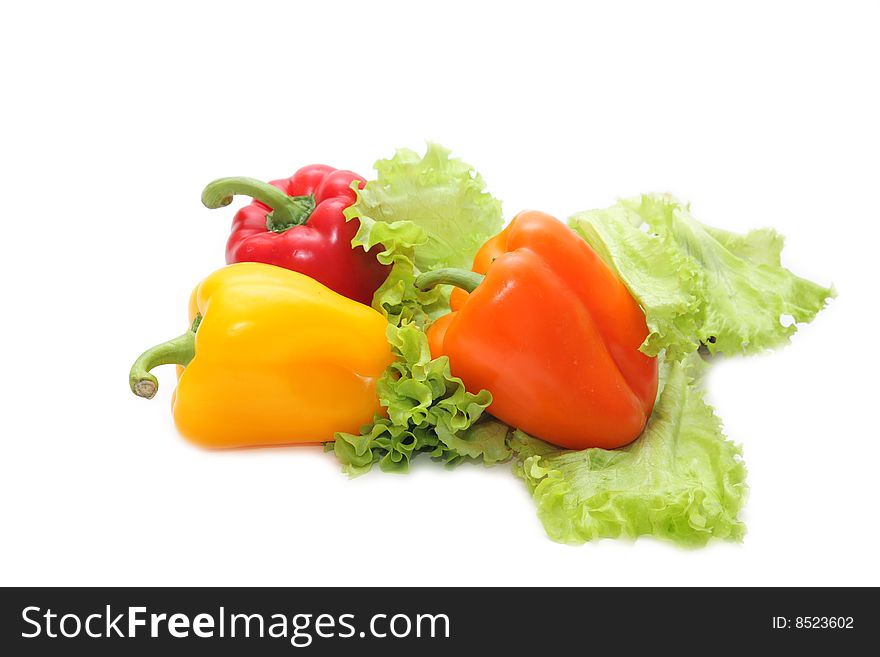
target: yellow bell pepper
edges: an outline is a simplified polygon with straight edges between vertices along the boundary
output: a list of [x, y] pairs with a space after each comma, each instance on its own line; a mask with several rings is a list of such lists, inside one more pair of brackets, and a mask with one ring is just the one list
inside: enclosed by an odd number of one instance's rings
[[238, 263], [216, 271], [195, 288], [190, 302], [191, 329], [179, 337], [145, 351], [130, 369], [130, 387], [136, 395], [152, 399], [159, 386], [150, 369], [163, 364], [178, 364], [178, 385], [172, 400], [173, 416], [178, 430], [192, 442], [208, 447], [223, 448], [331, 441], [336, 431], [355, 433], [382, 410], [376, 392], [376, 381], [393, 359], [385, 334], [387, 322], [377, 311], [338, 294], [309, 277], [293, 271], [260, 263]]

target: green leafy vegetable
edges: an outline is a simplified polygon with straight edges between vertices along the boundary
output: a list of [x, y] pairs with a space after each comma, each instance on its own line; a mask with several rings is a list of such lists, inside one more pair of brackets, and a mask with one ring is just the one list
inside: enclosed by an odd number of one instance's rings
[[740, 540], [746, 530], [737, 515], [746, 498], [746, 470], [737, 447], [723, 436], [718, 418], [704, 400], [697, 383], [704, 364], [696, 353], [683, 361], [664, 364], [660, 396], [647, 426], [641, 437], [631, 445], [617, 450], [590, 449], [579, 451], [560, 450], [517, 431], [509, 441], [519, 460], [515, 471], [527, 482], [538, 508], [538, 514], [549, 536], [558, 542], [579, 543], [599, 538], [653, 536], [689, 546], [702, 546], [712, 537]]
[[504, 461], [511, 456], [506, 441], [510, 430], [508, 426], [482, 413], [492, 400], [487, 390], [474, 394], [467, 392], [461, 380], [452, 376], [447, 357], [431, 359], [426, 334], [410, 323], [396, 327], [389, 324], [387, 335], [397, 359], [383, 375], [377, 385], [380, 401], [388, 410], [388, 418], [377, 418], [374, 423], [363, 428], [359, 435], [336, 433], [333, 449], [349, 474], [359, 474], [368, 471], [375, 462], [385, 472], [406, 472], [415, 453], [425, 452], [434, 458], [450, 464], [466, 459], [479, 459], [488, 464]]
[[503, 224], [500, 202], [485, 191], [485, 184], [482, 178], [470, 165], [450, 156], [450, 151], [436, 144], [429, 144], [423, 158], [410, 149], [399, 149], [393, 158], [376, 162], [377, 179], [369, 182], [359, 195], [356, 205], [359, 213], [375, 220], [390, 223], [403, 220], [412, 222], [424, 230], [428, 241], [421, 245], [416, 254], [415, 264], [422, 271], [443, 267], [470, 267], [475, 253], [488, 238], [499, 232]]
[[643, 434], [629, 446], [615, 450], [564, 451], [496, 420], [485, 411], [492, 401], [489, 391], [467, 392], [461, 380], [451, 375], [448, 358], [431, 359], [424, 328], [448, 309], [448, 290], [419, 291], [412, 284], [419, 273], [441, 267], [470, 267], [477, 249], [502, 227], [500, 203], [486, 192], [481, 177], [439, 145], [429, 145], [424, 158], [407, 149], [377, 163], [378, 178], [366, 185], [345, 217], [361, 221], [352, 247], [368, 249], [381, 243], [380, 261], [392, 265], [391, 275], [375, 295], [373, 305], [389, 319], [388, 338], [397, 359], [378, 381], [378, 394], [388, 413], [354, 435], [339, 433], [331, 446], [349, 474], [363, 474], [377, 464], [383, 471], [405, 472], [419, 452], [451, 465], [468, 459], [493, 464], [515, 458], [514, 470], [528, 485], [547, 533], [556, 541], [575, 543], [606, 537], [653, 536], [689, 546], [701, 546], [713, 537], [740, 541], [746, 529], [737, 516], [747, 496], [746, 471], [738, 447], [722, 435], [720, 421], [703, 398], [700, 379], [706, 366], [696, 350], [703, 344], [713, 353], [752, 353], [787, 342], [797, 326], [781, 323], [786, 314], [796, 322], [810, 321], [834, 292], [796, 276], [781, 266], [782, 237], [769, 228], [738, 234], [706, 226], [693, 218], [688, 207], [665, 195], [648, 195], [573, 216], [569, 223], [621, 277], [644, 309], [650, 333], [641, 347], [646, 354], [662, 356], [659, 398]]
[[640, 229], [641, 217], [621, 204], [607, 209], [580, 213], [572, 217], [569, 223], [618, 274], [645, 310], [649, 333], [641, 348], [648, 355], [655, 356], [665, 349], [668, 357], [677, 359], [699, 348], [698, 330], [702, 320], [702, 301], [701, 297], [702, 275], [696, 262], [680, 249], [668, 233], [650, 235]]
[[499, 232], [502, 226], [501, 203], [485, 191], [485, 183], [470, 165], [450, 156], [450, 151], [436, 144], [429, 144], [424, 158], [409, 149], [400, 149], [392, 159], [379, 161], [374, 165], [379, 175], [358, 192], [357, 202], [345, 211], [346, 219], [359, 219], [360, 228], [351, 245], [368, 249], [380, 243], [385, 248], [379, 257], [382, 263], [394, 265], [391, 273], [374, 297], [374, 307], [385, 313], [395, 325], [410, 321], [423, 325], [430, 319], [447, 310], [448, 289], [418, 292], [411, 284], [419, 273], [441, 267], [470, 267], [477, 250], [490, 237]]
[[713, 353], [752, 353], [784, 344], [797, 329], [796, 324], [784, 325], [781, 318], [788, 315], [796, 322], [809, 322], [822, 308], [834, 291], [796, 276], [780, 265], [783, 240], [775, 231], [764, 229], [741, 235], [708, 227], [694, 219], [688, 207], [665, 195], [644, 195], [638, 198], [621, 202], [607, 209], [578, 213], [569, 222], [618, 273], [645, 310], [650, 333], [641, 349], [651, 356], [665, 350], [669, 358], [678, 359], [696, 350], [702, 342]]
[[387, 369], [376, 388], [389, 416], [364, 427], [359, 435], [337, 433], [333, 449], [349, 474], [365, 473], [376, 462], [383, 471], [405, 472], [413, 455], [423, 451], [449, 464], [476, 458], [490, 464], [510, 458], [506, 442], [510, 427], [481, 414], [491, 401], [489, 392], [468, 393], [461, 381], [451, 375], [447, 358], [431, 359], [423, 328], [435, 317], [448, 311], [448, 288], [440, 287], [424, 293], [414, 288], [414, 279], [423, 271], [446, 266], [469, 267], [480, 246], [502, 228], [501, 203], [486, 192], [482, 178], [469, 165], [451, 157], [448, 149], [430, 143], [424, 158], [407, 149], [399, 150], [392, 159], [376, 162], [378, 177], [357, 192], [357, 202], [345, 211], [346, 219], [357, 219], [361, 225], [351, 245], [368, 250], [380, 243], [383, 248], [377, 259], [393, 267], [388, 278], [375, 294], [373, 305], [389, 319], [388, 339], [398, 360]]
[[358, 218], [360, 226], [352, 242], [353, 247], [363, 247], [366, 251], [380, 243], [384, 249], [376, 257], [381, 263], [393, 266], [388, 277], [374, 294], [373, 306], [387, 317], [390, 323], [397, 326], [410, 321], [423, 326], [433, 317], [447, 310], [449, 291], [438, 287], [426, 292], [419, 291], [413, 284], [419, 273], [415, 266], [415, 249], [427, 242], [427, 236], [422, 228], [409, 221], [398, 221], [391, 223], [374, 220], [368, 216], [360, 214], [355, 204], [344, 211], [347, 219]]

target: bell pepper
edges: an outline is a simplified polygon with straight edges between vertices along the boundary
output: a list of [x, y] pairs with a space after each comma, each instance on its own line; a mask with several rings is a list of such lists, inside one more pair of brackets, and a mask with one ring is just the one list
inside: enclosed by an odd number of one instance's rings
[[136, 395], [152, 399], [159, 385], [150, 370], [161, 364], [178, 364], [178, 385], [172, 399], [173, 417], [178, 430], [192, 442], [209, 447], [238, 447], [331, 441], [336, 431], [353, 432], [382, 412], [376, 391], [376, 381], [393, 359], [385, 334], [387, 322], [376, 310], [340, 295], [303, 274], [260, 263], [240, 263], [220, 269], [201, 282], [192, 294], [190, 305], [191, 328], [181, 336], [144, 352], [130, 369], [130, 387]]
[[226, 263], [259, 262], [275, 265], [306, 274], [342, 295], [369, 306], [374, 293], [387, 277], [391, 267], [379, 263], [376, 256], [383, 249], [379, 244], [369, 251], [353, 249], [351, 244], [359, 226], [358, 220], [346, 221], [343, 211], [356, 201], [356, 193], [351, 185], [356, 181], [361, 188], [365, 180], [353, 172], [334, 169], [325, 165], [312, 165], [301, 168], [292, 177], [267, 183], [251, 178], [240, 177], [222, 178], [207, 185], [202, 194], [202, 203], [209, 208], [228, 206], [235, 194], [244, 194], [255, 199], [236, 213], [226, 248]]
[[556, 219], [544, 213], [531, 211], [518, 214], [504, 231], [485, 244], [476, 256], [475, 265], [487, 273], [449, 269], [421, 274], [415, 285], [426, 290], [438, 284], [452, 284], [465, 291], [454, 300], [456, 310], [437, 321], [427, 330], [432, 356], [447, 355], [453, 375], [461, 378], [469, 391], [485, 389], [493, 394], [489, 412], [505, 422], [553, 444], [569, 449], [616, 448], [631, 442], [641, 433], [654, 405], [658, 381], [657, 361], [638, 350], [648, 333], [644, 314], [626, 287], [585, 241]]

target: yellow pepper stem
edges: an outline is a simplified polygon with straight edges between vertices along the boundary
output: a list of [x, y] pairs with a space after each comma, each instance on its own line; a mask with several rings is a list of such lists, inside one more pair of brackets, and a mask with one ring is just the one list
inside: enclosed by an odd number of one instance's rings
[[148, 399], [153, 398], [158, 390], [158, 380], [151, 374], [151, 370], [159, 365], [176, 364], [185, 367], [193, 358], [195, 354], [195, 335], [202, 317], [197, 315], [191, 328], [182, 335], [152, 347], [141, 354], [131, 367], [129, 377], [130, 388], [135, 395]]

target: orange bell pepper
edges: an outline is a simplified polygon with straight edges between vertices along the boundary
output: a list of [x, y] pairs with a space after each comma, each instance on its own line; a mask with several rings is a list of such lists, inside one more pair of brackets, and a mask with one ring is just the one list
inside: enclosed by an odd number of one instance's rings
[[489, 389], [494, 399], [488, 411], [510, 425], [559, 446], [572, 449], [620, 447], [636, 439], [642, 431], [653, 408], [658, 385], [658, 361], [638, 350], [648, 333], [644, 314], [626, 287], [585, 241], [558, 220], [544, 213], [531, 211], [518, 214], [504, 231], [484, 244], [475, 259], [474, 268], [485, 273], [446, 269], [421, 275], [415, 284], [424, 290], [439, 284], [452, 284], [462, 289], [451, 299], [455, 311], [437, 320], [427, 332], [432, 356], [448, 355], [453, 375], [461, 378], [469, 390]]

